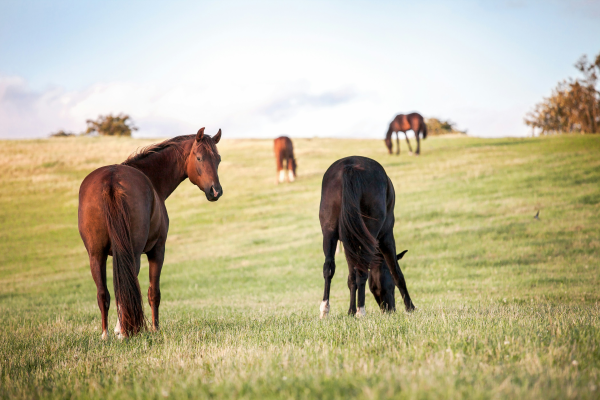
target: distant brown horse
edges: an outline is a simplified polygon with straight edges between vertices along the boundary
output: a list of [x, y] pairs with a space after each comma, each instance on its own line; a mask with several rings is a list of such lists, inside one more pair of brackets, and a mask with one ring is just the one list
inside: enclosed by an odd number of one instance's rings
[[[389, 268], [394, 282], [400, 291], [407, 311], [411, 311], [415, 308], [409, 295], [404, 277], [399, 267], [393, 231], [395, 220], [394, 216], [395, 194], [392, 183], [382, 166], [374, 160], [358, 156], [352, 156], [335, 161], [326, 172], [323, 178], [319, 216], [323, 237], [323, 248], [325, 259], [323, 274], [325, 282], [323, 300], [320, 307], [320, 316], [324, 319], [329, 313], [330, 306], [329, 300], [331, 281], [335, 272], [335, 251], [338, 240], [342, 240], [349, 270], [348, 285], [350, 292], [350, 306], [348, 312], [351, 315], [361, 316], [365, 314], [365, 287], [368, 277], [368, 271], [379, 266], [384, 259]], [[355, 299], [358, 291], [358, 305]]]
[[131, 156], [121, 164], [102, 167], [89, 174], [81, 184], [79, 195], [79, 231], [88, 253], [92, 276], [97, 287], [97, 299], [102, 319], [102, 339], [108, 338], [108, 313], [110, 305], [110, 295], [107, 288], [106, 269], [107, 255], [113, 256], [113, 277], [118, 319], [115, 333], [123, 338], [137, 333], [146, 326], [138, 277], [141, 253], [145, 253], [148, 259], [150, 283], [148, 293], [148, 298], [152, 313], [152, 326], [155, 331], [159, 328], [160, 276], [164, 259], [169, 220], [165, 204], [167, 197], [187, 178], [204, 192], [209, 201], [217, 201], [223, 194], [217, 172], [221, 158], [216, 147], [221, 137], [221, 130], [213, 137], [205, 135], [203, 127], [196, 135], [181, 136], [150, 146]]
[[405, 114], [398, 114], [390, 124], [385, 140], [386, 147], [388, 148], [389, 154], [392, 154], [392, 136], [394, 132], [396, 133], [397, 143], [397, 155], [400, 155], [400, 149], [399, 132], [403, 132], [406, 138], [406, 140], [410, 152], [412, 155], [412, 149], [406, 131], [411, 130], [414, 132], [417, 143], [416, 155], [420, 155], [420, 139], [419, 134], [422, 134], [424, 140], [427, 136], [427, 127], [422, 116], [417, 113]]
[[[296, 162], [293, 151], [293, 144], [290, 138], [286, 136], [275, 138], [274, 143], [274, 151], [277, 167], [277, 183], [283, 183], [286, 179], [290, 182], [294, 182], [296, 175]], [[284, 169], [284, 163], [286, 164]]]

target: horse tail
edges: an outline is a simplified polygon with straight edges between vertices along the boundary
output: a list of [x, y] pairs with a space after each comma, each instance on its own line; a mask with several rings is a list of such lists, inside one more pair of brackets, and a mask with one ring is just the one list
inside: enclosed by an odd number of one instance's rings
[[125, 194], [121, 185], [111, 181], [104, 189], [102, 194], [103, 200], [103, 208], [111, 244], [113, 259], [113, 277], [118, 316], [122, 330], [126, 336], [138, 333], [145, 327], [145, 319], [143, 309], [141, 292], [136, 272], [136, 264], [134, 251], [130, 233], [129, 208], [124, 200]]
[[422, 127], [423, 139], [426, 139], [427, 137], [427, 126], [425, 122], [423, 121], [422, 123]]
[[380, 261], [378, 243], [366, 226], [363, 219], [360, 208], [360, 201], [365, 185], [365, 178], [361, 172], [363, 168], [354, 164], [350, 164], [343, 167], [342, 176], [342, 191], [341, 210], [339, 222], [340, 238], [345, 248], [345, 252], [348, 262], [355, 266], [356, 269], [363, 272], [367, 272], [370, 266]]

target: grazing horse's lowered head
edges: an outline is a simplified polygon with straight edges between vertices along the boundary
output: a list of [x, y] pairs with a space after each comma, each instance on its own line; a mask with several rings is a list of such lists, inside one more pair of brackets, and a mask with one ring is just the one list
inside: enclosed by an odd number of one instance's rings
[[220, 141], [221, 135], [221, 130], [213, 137], [204, 134], [205, 128], [201, 128], [197, 133], [189, 155], [186, 161], [186, 170], [190, 181], [204, 191], [206, 198], [210, 201], [216, 201], [223, 195], [223, 190], [220, 184], [217, 171], [221, 158], [215, 145]]

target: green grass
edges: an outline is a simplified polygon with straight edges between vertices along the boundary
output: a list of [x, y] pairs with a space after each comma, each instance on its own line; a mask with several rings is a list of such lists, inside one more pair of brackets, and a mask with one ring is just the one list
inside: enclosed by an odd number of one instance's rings
[[[70, 138], [33, 141], [3, 141], [0, 153], [0, 398], [329, 398], [333, 399], [434, 398], [600, 398], [600, 136], [564, 136], [528, 139], [431, 138], [424, 142], [422, 157], [387, 156], [382, 140], [295, 140], [300, 175], [296, 183], [277, 186], [271, 141], [225, 139], [219, 147], [223, 160], [219, 171], [225, 194], [217, 203], [207, 203], [204, 194], [186, 180], [167, 202], [171, 226], [162, 278], [161, 332], [145, 332], [126, 341], [100, 339], [100, 317], [86, 253], [77, 231], [77, 195], [80, 181], [96, 167], [123, 161], [130, 152], [151, 141], [105, 138]], [[397, 189], [395, 238], [399, 250], [410, 249], [401, 263], [417, 312], [380, 315], [371, 294], [367, 295], [367, 318], [359, 320], [346, 316], [349, 300], [346, 264], [342, 254], [337, 257], [337, 271], [332, 285], [331, 318], [321, 321], [318, 316], [322, 290], [322, 249], [318, 210], [322, 174], [335, 159], [356, 154], [376, 158], [385, 168]], [[147, 266], [144, 258], [140, 278], [143, 294], [148, 289]], [[109, 321], [116, 322], [113, 298]], [[109, 287], [112, 293], [112, 267], [109, 263]], [[532, 219], [540, 209], [540, 221]]]

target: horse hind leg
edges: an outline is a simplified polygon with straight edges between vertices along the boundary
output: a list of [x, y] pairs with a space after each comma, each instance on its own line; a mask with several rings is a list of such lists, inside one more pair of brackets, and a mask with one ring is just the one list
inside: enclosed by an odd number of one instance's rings
[[276, 161], [277, 171], [276, 184], [278, 184], [284, 182], [285, 178], [285, 171], [283, 167], [283, 160], [280, 154], [276, 154]]
[[288, 176], [289, 183], [290, 182], [294, 182], [295, 178], [293, 170], [293, 163], [292, 158], [289, 158], [287, 162]]
[[108, 339], [108, 313], [110, 306], [110, 294], [107, 287], [106, 272], [106, 268], [107, 254], [100, 253], [98, 254], [90, 254], [89, 259], [92, 276], [97, 287], [97, 299], [99, 308], [101, 313], [102, 331], [101, 338], [104, 340]]
[[400, 144], [399, 137], [399, 133], [397, 130], [396, 134], [397, 142], [397, 155], [400, 155]]
[[320, 319], [326, 318], [329, 314], [330, 308], [329, 298], [330, 294], [331, 281], [335, 273], [336, 266], [335, 263], [335, 252], [338, 239], [338, 234], [337, 229], [333, 231], [328, 231], [323, 233], [323, 249], [325, 256], [325, 262], [323, 266], [324, 288], [324, 293], [322, 302], [320, 306]]

